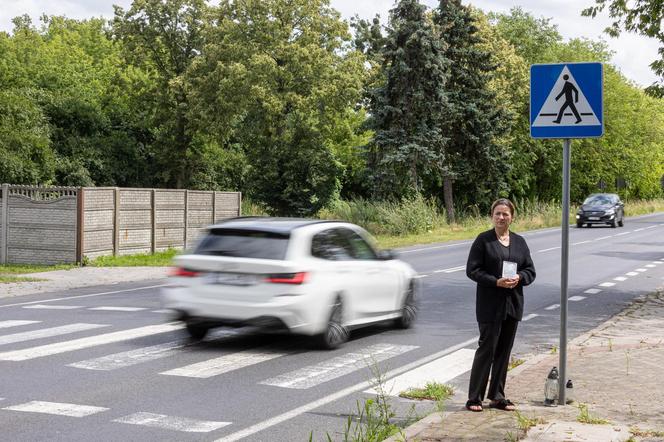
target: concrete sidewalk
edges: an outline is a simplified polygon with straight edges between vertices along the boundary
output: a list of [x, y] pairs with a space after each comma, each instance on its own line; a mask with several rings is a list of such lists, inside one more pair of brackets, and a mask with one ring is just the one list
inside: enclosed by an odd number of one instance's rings
[[33, 278], [38, 281], [6, 283], [0, 284], [0, 298], [68, 290], [77, 288], [93, 286], [103, 286], [121, 283], [154, 280], [162, 280], [166, 277], [170, 267], [80, 267], [67, 270], [60, 270], [28, 274], [21, 274], [16, 276]]
[[[413, 441], [517, 441], [664, 441], [664, 327], [664, 290], [638, 299], [623, 311], [591, 331], [571, 341], [568, 347], [568, 378], [573, 380], [573, 404], [548, 408], [543, 405], [545, 381], [550, 368], [559, 364], [559, 355], [549, 353], [536, 356], [509, 372], [506, 387], [509, 398], [517, 404], [518, 412], [508, 412], [490, 409], [486, 400], [484, 412], [478, 413], [464, 410], [465, 398], [458, 394], [446, 405], [446, 412], [433, 414], [406, 429], [402, 435], [390, 439]], [[605, 424], [580, 422], [599, 422], [601, 419]]]

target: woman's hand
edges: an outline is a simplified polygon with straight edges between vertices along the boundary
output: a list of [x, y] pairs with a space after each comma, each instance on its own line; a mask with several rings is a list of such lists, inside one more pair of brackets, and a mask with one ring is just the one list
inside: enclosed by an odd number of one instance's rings
[[518, 274], [513, 278], [501, 278], [497, 280], [497, 286], [503, 288], [511, 289], [517, 286], [520, 280], [520, 276]]

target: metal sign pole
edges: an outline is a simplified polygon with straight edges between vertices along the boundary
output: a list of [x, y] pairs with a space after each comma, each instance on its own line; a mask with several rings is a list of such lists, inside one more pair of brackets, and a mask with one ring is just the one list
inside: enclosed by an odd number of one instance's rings
[[563, 178], [562, 201], [562, 233], [561, 256], [561, 277], [560, 312], [561, 323], [560, 327], [559, 364], [559, 396], [558, 405], [566, 405], [565, 390], [567, 378], [566, 373], [567, 349], [567, 316], [568, 270], [569, 248], [569, 211], [570, 189], [570, 168], [571, 146], [571, 139], [565, 139], [563, 142]]

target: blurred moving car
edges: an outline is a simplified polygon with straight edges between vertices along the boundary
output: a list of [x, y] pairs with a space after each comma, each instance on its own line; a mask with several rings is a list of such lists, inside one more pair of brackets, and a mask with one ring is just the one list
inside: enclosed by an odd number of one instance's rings
[[576, 223], [579, 228], [585, 224], [589, 227], [593, 224], [607, 224], [613, 227], [624, 225], [624, 205], [617, 194], [603, 193], [596, 193], [587, 197], [577, 212], [576, 219]]
[[239, 217], [210, 226], [193, 251], [176, 257], [170, 286], [163, 289], [163, 307], [176, 311], [178, 319], [184, 322], [191, 337], [201, 340], [211, 328], [221, 326], [239, 327], [248, 325], [269, 328], [282, 328], [298, 334], [314, 336], [322, 348], [333, 349], [346, 342], [350, 329], [379, 321], [393, 320], [399, 328], [410, 328], [416, 316], [416, 272], [406, 263], [397, 259], [391, 251], [377, 251], [366, 231], [352, 223], [288, 218]]

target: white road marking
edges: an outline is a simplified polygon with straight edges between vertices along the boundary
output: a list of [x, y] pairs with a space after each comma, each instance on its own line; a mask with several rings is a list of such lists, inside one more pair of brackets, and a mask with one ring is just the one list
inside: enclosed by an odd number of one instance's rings
[[604, 287], [611, 287], [616, 285], [616, 283], [610, 282], [604, 282], [597, 285]]
[[435, 269], [434, 273], [451, 273], [467, 269], [465, 265], [462, 265], [464, 266], [460, 266], [451, 268], [436, 270]]
[[573, 296], [568, 298], [569, 301], [580, 301], [584, 299], [586, 299], [586, 297], [582, 296]]
[[375, 363], [379, 362], [418, 348], [418, 346], [383, 344], [375, 344], [357, 352], [353, 352], [287, 373], [259, 382], [263, 385], [269, 385], [283, 388], [306, 389], [337, 378], [357, 370], [368, 367]]
[[99, 307], [90, 308], [87, 310], [102, 311], [111, 311], [130, 312], [134, 312], [139, 311], [146, 310], [146, 308], [138, 307], [124, 307], [116, 306], [118, 307], [112, 306], [101, 306]]
[[657, 267], [653, 264], [646, 264], [645, 267], [650, 268], [652, 268]]
[[549, 248], [547, 249], [539, 250], [538, 253], [550, 251], [559, 249], [562, 247], [558, 246], [556, 247]]
[[168, 313], [172, 313], [175, 312], [171, 309], [161, 309], [157, 310], [153, 310], [150, 312], [157, 313], [164, 313], [164, 314]]
[[591, 241], [589, 240], [585, 240], [587, 241], [582, 241], [574, 243], [571, 244], [573, 245], [578, 245], [586, 243], [590, 243]]
[[657, 225], [652, 225], [654, 226], [650, 226], [643, 229], [650, 229], [658, 227]]
[[534, 318], [540, 316], [537, 314], [532, 313], [534, 314], [530, 314], [523, 318], [522, 321], [527, 321]]
[[0, 328], [8, 328], [18, 326], [40, 323], [42, 321], [21, 320], [8, 320], [4, 321], [0, 321]]
[[33, 301], [17, 303], [12, 304], [0, 305], [0, 308], [5, 308], [18, 306], [38, 304], [40, 303], [51, 302], [83, 298], [101, 296], [105, 295], [121, 293], [144, 290], [148, 289], [164, 287], [168, 286], [170, 284], [158, 284], [160, 285], [147, 286], [129, 289], [120, 290], [105, 292], [75, 296], [71, 296], [56, 298], [48, 300]]
[[264, 350], [248, 350], [230, 354], [193, 364], [159, 373], [165, 375], [199, 378], [208, 378], [228, 372], [253, 365], [287, 355], [288, 353], [271, 352], [267, 348]]
[[630, 233], [633, 233], [631, 232], [621, 232], [623, 233], [619, 233], [615, 235], [616, 237], [626, 235]]
[[596, 294], [601, 292], [602, 290], [600, 289], [592, 288], [584, 291], [584, 293], [591, 294]]
[[607, 235], [609, 236], [605, 236], [597, 238], [594, 240], [597, 241], [611, 238], [614, 236], [612, 235]]
[[640, 274], [637, 272], [633, 272], [633, 271], [631, 272], [627, 272], [626, 275], [629, 276], [636, 276]]
[[[369, 381], [365, 381], [352, 386], [348, 387], [322, 398], [316, 400], [261, 422], [228, 435], [215, 441], [216, 442], [234, 442], [247, 437], [288, 420], [354, 393], [365, 389], [372, 386]], [[389, 379], [403, 373], [425, 364], [473, 343], [477, 342], [478, 336], [466, 341], [415, 361], [398, 368], [389, 371], [384, 375], [385, 379]]]
[[64, 403], [49, 402], [41, 401], [32, 401], [26, 403], [2, 408], [5, 410], [28, 412], [67, 416], [72, 417], [84, 417], [108, 410], [108, 408], [102, 407]]
[[183, 328], [182, 324], [173, 322], [164, 324], [153, 325], [115, 332], [47, 345], [0, 353], [0, 360], [13, 361], [20, 361], [38, 358], [82, 349], [151, 335], [179, 330]]
[[637, 228], [639, 229], [635, 229], [634, 232], [639, 232], [645, 230], [645, 228]]
[[164, 415], [145, 412], [140, 412], [116, 419], [115, 418], [114, 422], [136, 425], [140, 425], [150, 427], [177, 431], [203, 433], [210, 432], [231, 424], [231, 422], [210, 421], [196, 420], [188, 418]]
[[555, 304], [551, 305], [545, 308], [545, 310], [552, 310], [556, 309], [560, 307], [560, 304]]
[[12, 343], [22, 342], [32, 340], [39, 339], [67, 334], [104, 327], [108, 327], [109, 325], [80, 323], [75, 323], [66, 325], [17, 333], [0, 336], [0, 345], [4, 345]]
[[36, 304], [38, 305], [33, 305], [25, 306], [22, 308], [29, 309], [43, 309], [62, 310], [66, 310], [79, 309], [84, 307], [82, 306], [58, 305], [48, 305]]
[[187, 339], [183, 339], [162, 344], [151, 346], [129, 351], [117, 353], [93, 359], [85, 360], [73, 363], [68, 365], [70, 367], [93, 370], [102, 370], [104, 371], [122, 368], [141, 363], [171, 356], [177, 354], [179, 349], [186, 346], [191, 341]]
[[652, 263], [657, 265], [662, 264], [664, 263], [661, 261], [653, 261]]
[[626, 280], [629, 278], [620, 276], [618, 277], [613, 278], [614, 281], [617, 281], [621, 282]]
[[473, 242], [468, 241], [466, 242], [451, 244], [447, 245], [435, 246], [424, 248], [409, 250], [403, 251], [399, 251], [399, 254], [411, 253], [423, 251], [434, 250], [434, 249], [447, 248], [454, 247], [462, 245], [470, 244]]
[[[471, 369], [474, 356], [475, 350], [464, 348], [410, 371], [389, 380], [384, 383], [382, 390], [386, 395], [397, 396], [401, 393], [411, 388], [423, 388], [429, 382], [437, 382], [442, 384], [451, 380], [465, 373]], [[374, 394], [379, 394], [375, 387], [364, 391], [365, 393]]]
[[416, 275], [415, 278], [418, 279], [427, 277], [430, 275], [424, 274], [418, 274], [420, 275]]
[[637, 272], [645, 272], [648, 270], [643, 268], [642, 268], [638, 268], [634, 270]]

